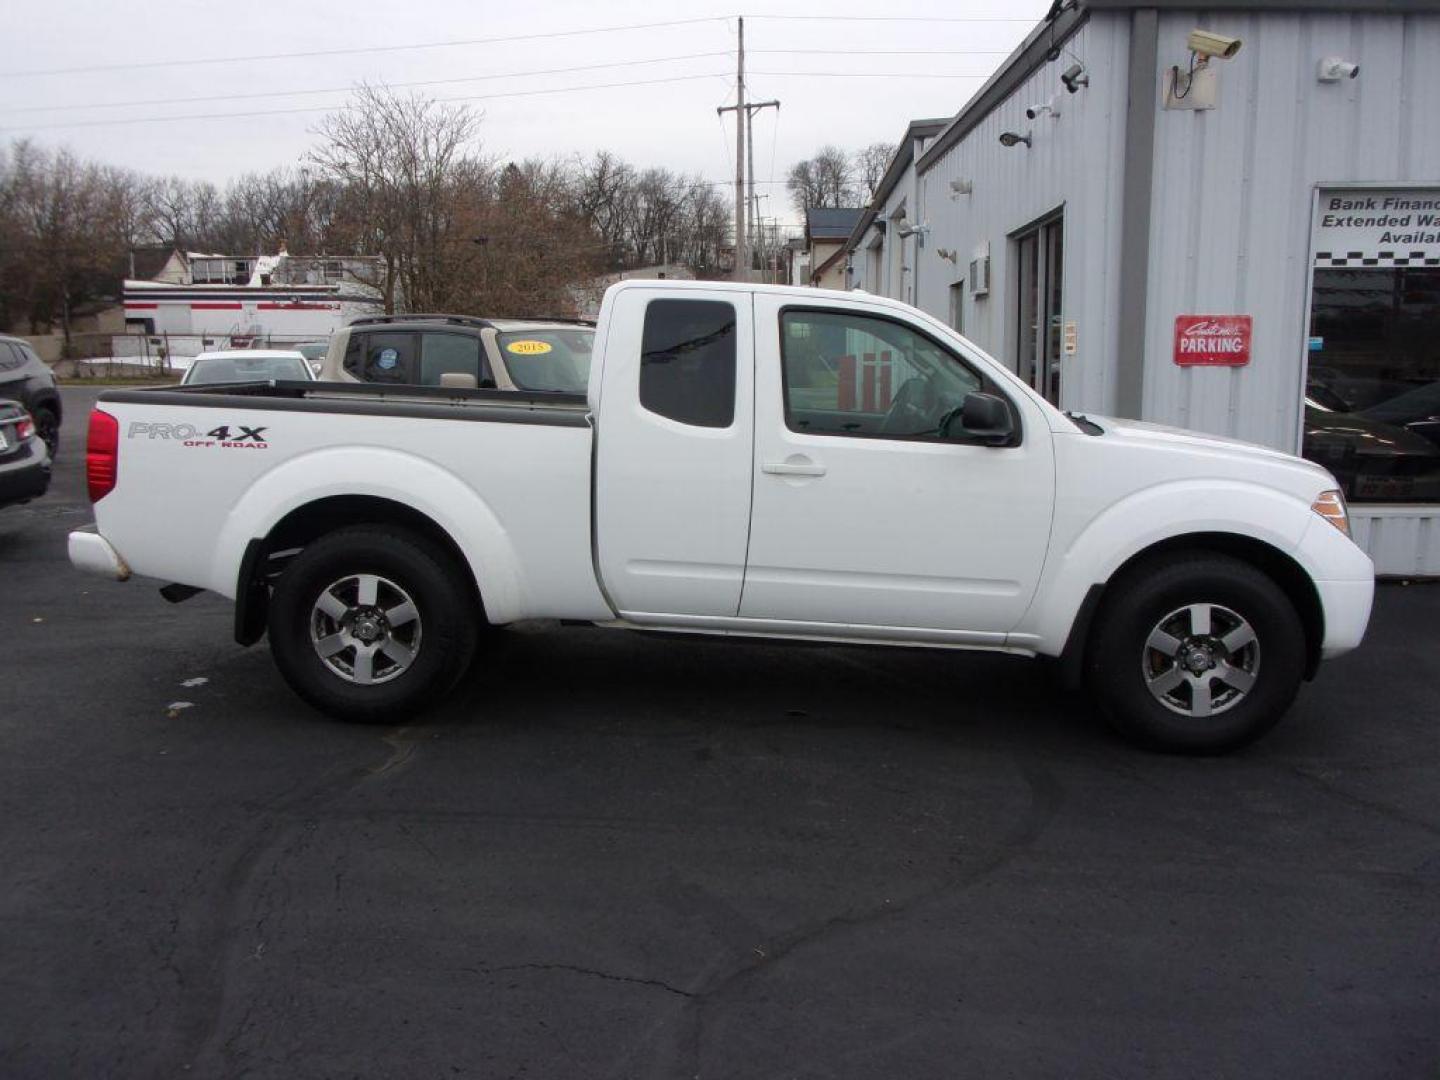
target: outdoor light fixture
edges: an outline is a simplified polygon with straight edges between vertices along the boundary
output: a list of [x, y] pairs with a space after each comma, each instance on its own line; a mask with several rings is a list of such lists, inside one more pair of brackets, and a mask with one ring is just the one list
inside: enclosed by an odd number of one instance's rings
[[1319, 59], [1317, 66], [1317, 81], [1328, 83], [1357, 78], [1360, 70], [1359, 65], [1336, 56], [1330, 56]]
[[1075, 94], [1081, 86], [1089, 87], [1090, 79], [1083, 65], [1077, 62], [1069, 67], [1066, 71], [1061, 74], [1061, 81], [1067, 91], [1071, 94]]
[[1007, 147], [1012, 147], [1022, 143], [1029, 149], [1032, 145], [1032, 133], [1028, 132], [1023, 135], [1010, 131], [1006, 131], [999, 136], [999, 140], [1001, 144]]

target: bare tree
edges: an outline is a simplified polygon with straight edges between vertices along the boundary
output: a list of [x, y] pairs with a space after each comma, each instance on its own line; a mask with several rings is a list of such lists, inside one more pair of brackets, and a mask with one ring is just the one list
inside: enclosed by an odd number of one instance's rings
[[787, 185], [794, 206], [800, 213], [815, 207], [841, 207], [853, 205], [859, 197], [854, 187], [854, 169], [850, 159], [841, 149], [828, 144], [810, 158], [793, 165], [787, 177]]
[[140, 226], [142, 215], [138, 178], [124, 171], [80, 160], [67, 150], [50, 153], [27, 141], [16, 142], [0, 165], [0, 312], [7, 326], [22, 320], [31, 327], [60, 325], [69, 353], [72, 319], [82, 309], [117, 296], [126, 253]]
[[463, 255], [455, 232], [457, 191], [483, 180], [488, 166], [468, 149], [478, 130], [479, 118], [468, 106], [447, 106], [421, 96], [400, 96], [387, 89], [361, 85], [347, 107], [326, 116], [318, 128], [324, 143], [310, 154], [313, 163], [347, 189], [349, 220], [361, 247], [380, 257], [384, 269], [380, 284], [387, 312], [395, 309], [397, 290], [402, 290], [409, 304], [428, 309]]
[[877, 191], [896, 149], [893, 144], [886, 142], [874, 142], [855, 153], [855, 168], [866, 204], [873, 202]]

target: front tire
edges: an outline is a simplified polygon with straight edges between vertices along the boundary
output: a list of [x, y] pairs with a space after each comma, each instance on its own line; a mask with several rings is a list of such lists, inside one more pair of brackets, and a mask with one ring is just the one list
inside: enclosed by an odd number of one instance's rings
[[468, 576], [449, 554], [423, 537], [403, 528], [376, 525], [348, 527], [327, 535], [305, 547], [278, 578], [269, 607], [268, 630], [272, 654], [285, 680], [306, 702], [341, 720], [364, 723], [402, 724], [451, 688], [468, 665], [476, 645], [476, 622], [483, 617], [473, 599]]
[[1190, 754], [1219, 754], [1249, 743], [1272, 729], [1294, 700], [1305, 668], [1305, 634], [1297, 611], [1274, 581], [1248, 563], [1223, 555], [1183, 554], [1147, 562], [1112, 582], [1088, 656], [1089, 681], [1107, 718], [1122, 735], [1151, 749]]

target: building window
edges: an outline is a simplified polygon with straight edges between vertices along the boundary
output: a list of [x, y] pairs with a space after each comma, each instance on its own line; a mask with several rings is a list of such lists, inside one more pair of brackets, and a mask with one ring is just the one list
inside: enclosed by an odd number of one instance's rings
[[643, 332], [639, 395], [642, 406], [652, 412], [684, 424], [722, 429], [733, 424], [736, 386], [736, 313], [733, 305], [722, 301], [652, 300], [646, 308]]
[[1303, 455], [1331, 470], [1352, 502], [1440, 503], [1440, 266], [1418, 266], [1318, 267], [1314, 270], [1304, 416]]
[[958, 333], [964, 334], [964, 281], [960, 280], [952, 284], [949, 289], [949, 319], [951, 327]]

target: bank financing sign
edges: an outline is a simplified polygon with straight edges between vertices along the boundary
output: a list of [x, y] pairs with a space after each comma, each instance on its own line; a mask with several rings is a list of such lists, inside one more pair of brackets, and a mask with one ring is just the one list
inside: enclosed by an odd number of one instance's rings
[[1317, 201], [1312, 232], [1316, 267], [1378, 268], [1421, 266], [1440, 266], [1440, 188], [1352, 189], [1321, 189]]

